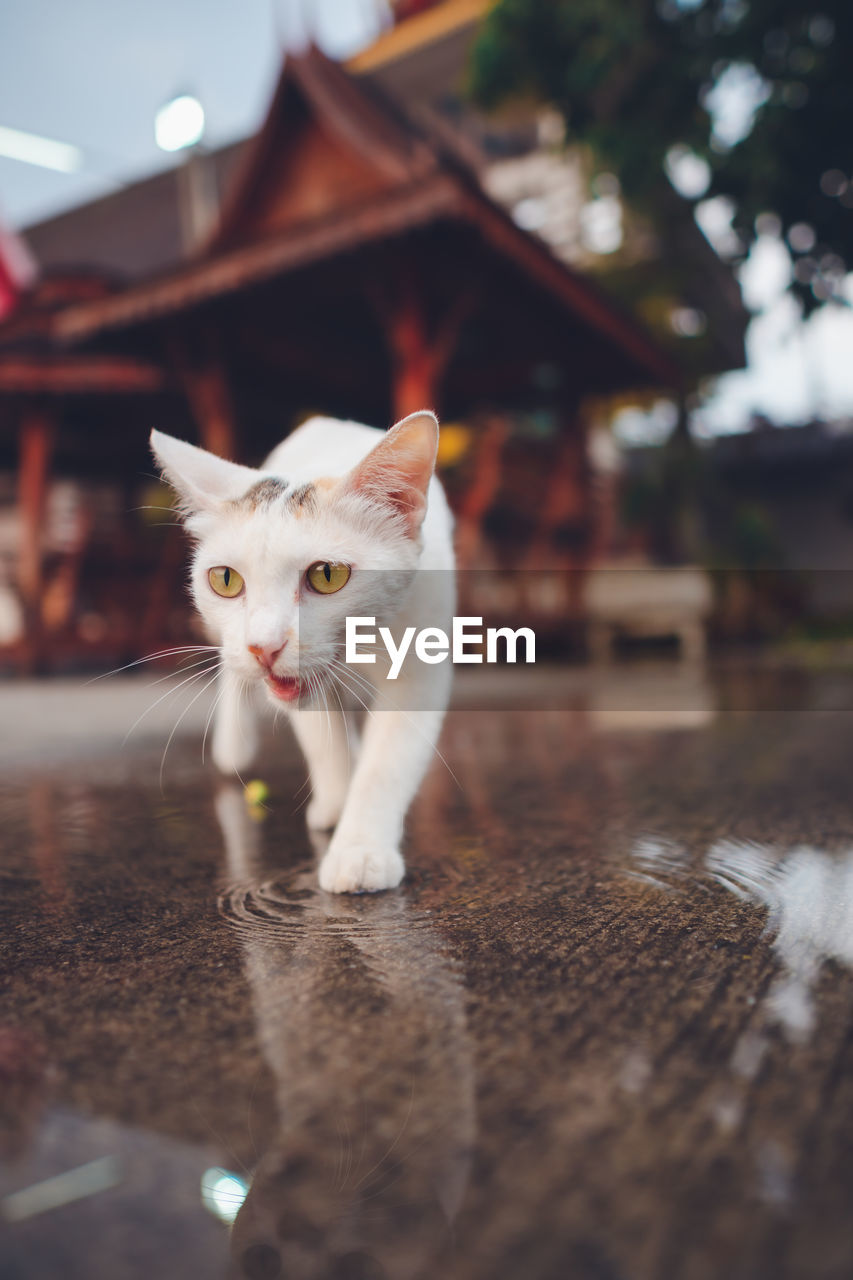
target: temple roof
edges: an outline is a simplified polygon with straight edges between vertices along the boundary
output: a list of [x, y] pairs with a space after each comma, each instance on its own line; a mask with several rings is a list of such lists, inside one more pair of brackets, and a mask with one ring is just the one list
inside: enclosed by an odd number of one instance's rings
[[428, 234], [440, 226], [449, 253], [469, 253], [460, 243], [476, 247], [479, 275], [506, 276], [506, 306], [535, 307], [538, 296], [553, 323], [561, 314], [574, 336], [579, 324], [604, 346], [613, 386], [676, 385], [680, 371], [643, 328], [582, 275], [556, 260], [544, 244], [519, 228], [483, 191], [476, 174], [450, 140], [407, 118], [393, 100], [375, 87], [356, 79], [316, 50], [287, 59], [263, 128], [242, 153], [214, 233], [190, 259], [157, 276], [146, 277], [105, 297], [70, 306], [55, 317], [54, 334], [63, 343], [79, 343], [200, 308], [344, 256], [370, 252], [372, 272], [377, 269], [376, 249], [405, 240], [414, 256], [442, 255], [441, 237]]

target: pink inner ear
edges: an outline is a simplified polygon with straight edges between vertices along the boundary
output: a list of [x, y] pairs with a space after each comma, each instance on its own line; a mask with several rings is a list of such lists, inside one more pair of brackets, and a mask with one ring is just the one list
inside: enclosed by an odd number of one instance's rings
[[349, 487], [393, 508], [404, 518], [410, 535], [417, 534], [425, 514], [427, 489], [433, 473], [437, 448], [437, 422], [430, 413], [414, 414], [397, 424], [352, 472], [349, 479]]
[[414, 523], [415, 527], [419, 527], [425, 514], [426, 502], [424, 494], [417, 487], [398, 485], [377, 492], [377, 496], [404, 516], [408, 523]]
[[350, 488], [397, 512], [405, 521], [409, 534], [415, 534], [420, 527], [426, 510], [426, 501], [424, 492], [413, 484], [407, 484], [404, 477], [395, 469], [377, 468], [368, 470], [359, 468], [351, 479]]

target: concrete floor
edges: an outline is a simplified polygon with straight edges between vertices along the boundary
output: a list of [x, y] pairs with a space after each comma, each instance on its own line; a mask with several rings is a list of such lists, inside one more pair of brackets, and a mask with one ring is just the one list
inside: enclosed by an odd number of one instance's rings
[[853, 789], [853, 685], [848, 678], [730, 670], [713, 679], [672, 668], [663, 674], [617, 671], [602, 681], [577, 672], [484, 711], [463, 683], [433, 770], [408, 824], [409, 876], [402, 890], [371, 898], [331, 898], [315, 888], [316, 849], [303, 828], [302, 768], [285, 734], [270, 739], [261, 774], [272, 786], [268, 809], [251, 813], [239, 786], [220, 782], [199, 757], [206, 707], [193, 707], [160, 764], [173, 713], [169, 699], [120, 747], [124, 733], [155, 693], [138, 680], [0, 688], [1, 761], [0, 1274], [4, 1280], [246, 1277], [250, 1280], [504, 1280], [849, 1280], [853, 1265]]

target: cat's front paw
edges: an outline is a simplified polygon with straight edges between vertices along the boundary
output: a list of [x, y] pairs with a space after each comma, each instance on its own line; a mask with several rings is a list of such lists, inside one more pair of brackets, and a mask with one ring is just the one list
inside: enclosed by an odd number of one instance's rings
[[375, 892], [397, 887], [405, 874], [404, 862], [398, 850], [392, 847], [381, 847], [366, 843], [347, 845], [340, 849], [330, 848], [320, 865], [319, 872], [320, 887], [327, 892], [343, 893]]

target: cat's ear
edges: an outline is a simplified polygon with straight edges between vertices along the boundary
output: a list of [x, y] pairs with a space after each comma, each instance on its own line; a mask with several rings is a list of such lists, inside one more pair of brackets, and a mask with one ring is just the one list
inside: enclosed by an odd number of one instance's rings
[[153, 429], [150, 439], [152, 451], [165, 479], [178, 493], [184, 513], [189, 515], [216, 510], [223, 502], [241, 497], [258, 479], [258, 473], [249, 468], [229, 462], [207, 451]]
[[391, 428], [385, 437], [350, 473], [345, 482], [348, 490], [364, 494], [385, 506], [393, 508], [404, 520], [409, 537], [418, 535], [426, 510], [428, 486], [434, 471], [438, 446], [439, 425], [436, 416], [427, 410], [408, 415]]

